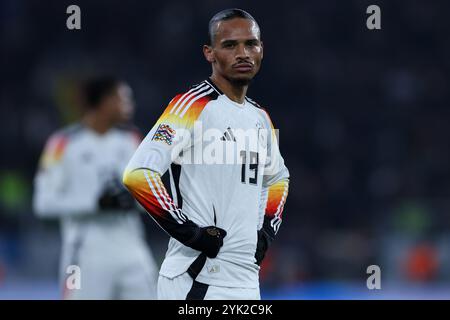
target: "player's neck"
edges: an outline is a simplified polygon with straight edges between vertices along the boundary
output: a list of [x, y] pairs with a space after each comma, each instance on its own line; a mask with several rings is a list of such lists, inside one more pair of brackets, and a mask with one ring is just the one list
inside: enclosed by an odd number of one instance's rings
[[100, 135], [104, 134], [111, 129], [112, 126], [110, 122], [106, 118], [101, 116], [97, 112], [93, 111], [94, 112], [90, 112], [84, 116], [82, 120], [83, 124], [95, 132]]
[[213, 73], [210, 78], [219, 89], [231, 100], [241, 104], [244, 103], [246, 94], [247, 93], [248, 85], [235, 84], [224, 78], [220, 76], [217, 76], [217, 74]]

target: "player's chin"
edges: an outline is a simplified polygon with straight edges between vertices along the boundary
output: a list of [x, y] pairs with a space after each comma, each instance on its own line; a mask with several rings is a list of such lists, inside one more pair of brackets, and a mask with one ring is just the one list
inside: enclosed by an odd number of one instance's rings
[[252, 80], [254, 76], [253, 72], [248, 74], [246, 74], [232, 75], [234, 76], [230, 78], [231, 82], [237, 85], [249, 85]]

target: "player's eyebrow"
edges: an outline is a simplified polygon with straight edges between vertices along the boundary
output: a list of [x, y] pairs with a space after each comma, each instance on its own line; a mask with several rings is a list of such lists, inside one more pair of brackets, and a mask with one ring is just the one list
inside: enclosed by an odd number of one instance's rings
[[260, 40], [256, 38], [250, 38], [252, 39], [248, 39], [244, 42], [247, 44], [253, 44], [255, 45], [260, 43]]
[[231, 45], [237, 44], [238, 42], [237, 40], [231, 39], [224, 39], [226, 40], [222, 40], [221, 43], [222, 46]]
[[221, 46], [232, 45], [234, 45], [238, 43], [239, 42], [243, 42], [247, 44], [257, 44], [261, 41], [259, 39], [255, 38], [251, 38], [249, 39], [241, 40], [241, 41], [233, 39], [225, 39], [221, 41]]

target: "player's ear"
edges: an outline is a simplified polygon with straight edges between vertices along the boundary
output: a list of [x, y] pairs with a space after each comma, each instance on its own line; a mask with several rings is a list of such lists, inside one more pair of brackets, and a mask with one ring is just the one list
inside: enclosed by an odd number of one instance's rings
[[264, 49], [263, 43], [264, 42], [260, 41], [261, 49], [261, 59], [263, 59], [263, 55]]
[[213, 63], [215, 62], [214, 54], [211, 46], [207, 45], [204, 45], [203, 48], [203, 52], [205, 57], [208, 62]]

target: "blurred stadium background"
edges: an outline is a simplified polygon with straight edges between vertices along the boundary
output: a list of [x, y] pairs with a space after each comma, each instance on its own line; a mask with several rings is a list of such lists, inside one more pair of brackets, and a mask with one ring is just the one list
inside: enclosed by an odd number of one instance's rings
[[[449, 94], [450, 82], [449, 1], [366, 1], [362, 0], [269, 2], [241, 1], [70, 1], [0, 0], [1, 43], [0, 146], [0, 299], [59, 299], [57, 273], [60, 241], [58, 223], [38, 220], [31, 211], [32, 181], [43, 145], [50, 132], [79, 118], [77, 82], [87, 75], [104, 72], [116, 74], [128, 81], [134, 90], [137, 107], [135, 123], [145, 134], [172, 96], [210, 75], [210, 68], [202, 56], [201, 46], [206, 40], [208, 19], [216, 12], [227, 7], [239, 7], [252, 13], [261, 26], [266, 51], [262, 69], [248, 94], [269, 109], [276, 127], [280, 129], [281, 149], [291, 173], [291, 186], [282, 227], [262, 271], [262, 297], [272, 299], [381, 299], [450, 298], [450, 122]], [[149, 241], [158, 262], [162, 261], [168, 239], [148, 217], [146, 221]], [[382, 30], [370, 31], [366, 28], [366, 9], [371, 3], [381, 6]], [[74, 3], [81, 7], [81, 31], [69, 31], [66, 27], [66, 7]], [[366, 268], [373, 263], [381, 267], [382, 290], [368, 290]]]

